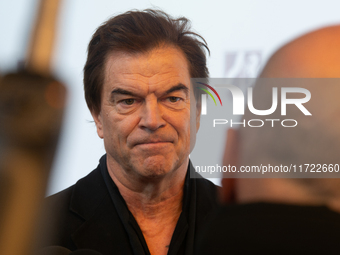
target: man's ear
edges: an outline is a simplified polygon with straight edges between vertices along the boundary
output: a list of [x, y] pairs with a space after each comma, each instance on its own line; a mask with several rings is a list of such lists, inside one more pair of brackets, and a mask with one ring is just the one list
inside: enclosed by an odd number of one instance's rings
[[[223, 165], [228, 168], [234, 166], [238, 169], [239, 159], [239, 142], [238, 131], [235, 129], [228, 129], [227, 134], [227, 139], [223, 159]], [[237, 179], [230, 173], [224, 173], [222, 181], [222, 188], [220, 194], [220, 196], [222, 203], [230, 203], [235, 202], [236, 192], [236, 183]]]
[[103, 125], [102, 121], [101, 112], [97, 113], [95, 111], [91, 111], [91, 114], [94, 120], [96, 125], [97, 131], [98, 136], [103, 139], [104, 137], [103, 129]]

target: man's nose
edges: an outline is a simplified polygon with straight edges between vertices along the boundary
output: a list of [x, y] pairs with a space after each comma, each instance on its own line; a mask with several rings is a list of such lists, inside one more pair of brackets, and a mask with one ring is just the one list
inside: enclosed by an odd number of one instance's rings
[[143, 108], [142, 109], [141, 114], [140, 127], [143, 128], [153, 131], [154, 131], [161, 127], [165, 126], [166, 122], [163, 118], [163, 112], [162, 107], [159, 103], [157, 99], [158, 98], [152, 98], [154, 99], [146, 100]]

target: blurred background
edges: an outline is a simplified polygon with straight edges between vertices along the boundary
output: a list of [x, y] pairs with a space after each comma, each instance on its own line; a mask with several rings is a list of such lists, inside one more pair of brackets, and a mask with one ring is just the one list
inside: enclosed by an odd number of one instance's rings
[[[223, 1], [213, 0], [206, 1], [198, 0], [173, 0], [169, 1], [155, 0], [129, 0], [125, 1], [109, 0], [63, 0], [59, 17], [57, 38], [52, 69], [54, 74], [68, 87], [68, 102], [60, 141], [54, 163], [47, 194], [53, 194], [73, 184], [80, 178], [86, 175], [96, 167], [99, 159], [105, 152], [103, 142], [97, 137], [95, 125], [85, 103], [82, 80], [82, 69], [86, 59], [86, 51], [87, 45], [93, 33], [97, 27], [111, 16], [133, 9], [157, 8], [161, 9], [175, 17], [184, 16], [191, 20], [193, 29], [205, 38], [211, 50], [211, 55], [208, 60], [208, 65], [211, 77], [217, 78], [230, 77], [255, 77], [265, 62], [277, 48], [301, 34], [325, 26], [340, 23], [340, 2], [336, 0], [287, 0], [283, 1], [259, 0], [240, 0], [236, 1], [228, 0]], [[25, 56], [26, 49], [38, 4], [38, 0], [13, 0], [9, 1], [0, 1], [0, 75], [16, 70]], [[221, 144], [216, 144], [216, 159], [219, 163], [225, 139], [220, 139]], [[199, 133], [197, 146], [201, 146]], [[214, 183], [219, 183], [220, 179], [213, 179]]]

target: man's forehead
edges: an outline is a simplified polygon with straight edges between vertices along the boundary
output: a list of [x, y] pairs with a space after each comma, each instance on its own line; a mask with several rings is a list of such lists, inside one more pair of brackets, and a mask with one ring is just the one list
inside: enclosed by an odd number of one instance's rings
[[190, 88], [190, 77], [186, 58], [185, 58], [183, 53], [176, 49], [170, 47], [162, 49], [154, 49], [153, 52], [131, 54], [124, 52], [114, 52], [109, 55], [106, 61], [104, 83], [111, 88], [118, 87], [128, 87], [131, 89], [137, 88], [139, 89], [143, 88], [149, 90], [162, 89], [166, 90], [173, 86], [180, 84]]
[[105, 60], [105, 71], [113, 67], [121, 67], [121, 69], [126, 68], [126, 63], [128, 63], [130, 67], [139, 67], [145, 71], [150, 70], [154, 67], [155, 64], [162, 62], [162, 66], [156, 66], [159, 68], [165, 68], [165, 69], [174, 67], [174, 63], [179, 64], [183, 67], [188, 71], [189, 69], [188, 61], [182, 50], [173, 46], [165, 46], [156, 47], [152, 49], [145, 51], [137, 52], [115, 51], [110, 52], [107, 56]]

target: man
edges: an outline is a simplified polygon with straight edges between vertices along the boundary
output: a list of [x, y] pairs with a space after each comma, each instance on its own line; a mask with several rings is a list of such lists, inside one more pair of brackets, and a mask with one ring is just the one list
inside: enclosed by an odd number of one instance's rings
[[[290, 178], [255, 178], [223, 179], [223, 199], [228, 205], [218, 210], [205, 233], [198, 241], [197, 254], [338, 254], [340, 249], [340, 179], [314, 178], [295, 178], [293, 173]], [[299, 79], [300, 83], [309, 84], [305, 88], [310, 91], [313, 99], [304, 105], [313, 115], [305, 117], [297, 107], [290, 108], [287, 117], [297, 120], [298, 124], [295, 128], [272, 127], [268, 125], [258, 128], [241, 127], [237, 130], [229, 130], [224, 159], [224, 165], [250, 166], [269, 165], [274, 166], [296, 164], [326, 163], [339, 164], [340, 144], [340, 123], [338, 115], [340, 108], [339, 94], [340, 92], [339, 81], [330, 79]], [[321, 29], [305, 35], [285, 45], [274, 54], [268, 62], [260, 77], [273, 78], [323, 78], [340, 77], [340, 25]], [[270, 94], [263, 97], [263, 91], [272, 89], [256, 84], [254, 89], [255, 101], [268, 106], [272, 103]], [[288, 87], [293, 80], [286, 80], [280, 87]], [[280, 119], [280, 111], [269, 119]], [[252, 119], [250, 111], [245, 114], [244, 119]], [[270, 118], [267, 116], [256, 116], [257, 119]], [[273, 86], [279, 84], [274, 82]]]
[[49, 198], [48, 205], [57, 207], [55, 215], [62, 215], [54, 223], [58, 228], [55, 239], [47, 244], [63, 246], [71, 250], [82, 249], [91, 249], [106, 254], [192, 254], [194, 241], [197, 233], [215, 205], [215, 185], [205, 179], [190, 179], [189, 174], [190, 167], [189, 154], [194, 145], [196, 133], [199, 127], [200, 106], [194, 97], [199, 98], [189, 80], [195, 77], [206, 78], [208, 74], [204, 49], [208, 49], [203, 38], [189, 30], [187, 18], [175, 20], [160, 11], [146, 10], [129, 12], [113, 17], [96, 30], [88, 47], [88, 56], [84, 71], [84, 84], [86, 101], [94, 119], [99, 137], [103, 139], [107, 154], [101, 158], [98, 168], [71, 187]]

